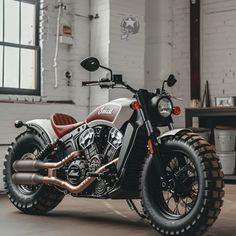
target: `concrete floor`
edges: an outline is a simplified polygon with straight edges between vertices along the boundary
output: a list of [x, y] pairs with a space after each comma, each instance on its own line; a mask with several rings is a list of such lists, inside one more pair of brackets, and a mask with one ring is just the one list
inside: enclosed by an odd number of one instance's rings
[[[49, 236], [55, 235], [60, 236], [70, 235], [83, 236], [90, 236], [94, 235], [99, 236], [118, 236], [122, 235], [137, 236], [156, 236], [158, 235], [146, 222], [139, 219], [135, 213], [131, 212], [124, 201], [113, 201], [109, 200], [105, 201], [101, 200], [83, 199], [78, 199], [70, 197], [66, 197], [64, 200], [55, 210], [44, 216], [35, 216], [25, 215], [18, 211], [8, 200], [4, 195], [0, 195], [0, 236], [21, 236], [25, 235], [40, 236], [44, 235]], [[206, 236], [236, 236], [236, 185], [226, 185], [226, 190], [225, 203], [220, 217]]]

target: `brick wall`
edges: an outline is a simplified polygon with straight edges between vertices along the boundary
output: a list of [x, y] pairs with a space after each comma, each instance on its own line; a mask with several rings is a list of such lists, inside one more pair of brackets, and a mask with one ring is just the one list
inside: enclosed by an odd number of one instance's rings
[[[109, 67], [109, 57], [110, 35], [110, 1], [104, 0], [92, 0], [91, 5], [91, 12], [93, 15], [98, 14], [100, 18], [94, 19], [91, 23], [91, 55], [98, 58], [102, 66], [103, 65]], [[108, 102], [109, 98], [109, 91], [106, 89], [101, 89], [98, 87], [91, 87], [89, 95], [90, 95], [90, 111], [99, 105]], [[91, 80], [97, 80], [101, 78], [106, 77], [108, 72], [106, 70], [100, 69], [98, 71], [91, 73]]]
[[[144, 21], [145, 9], [145, 0], [116, 1], [98, 0], [92, 0], [90, 5], [88, 0], [63, 0], [68, 9], [62, 11], [62, 17], [61, 22], [72, 26], [73, 32], [74, 42], [73, 46], [59, 45], [58, 64], [58, 88], [54, 88], [54, 75], [53, 60], [55, 51], [56, 31], [56, 24], [58, 9], [54, 7], [57, 5], [58, 1], [45, 0], [41, 6], [41, 35], [42, 57], [42, 98], [25, 96], [0, 96], [1, 99], [14, 101], [17, 100], [29, 101], [29, 103], [1, 103], [0, 107], [1, 121], [0, 125], [1, 131], [0, 140], [0, 144], [10, 143], [20, 131], [14, 128], [13, 124], [16, 119], [20, 119], [24, 121], [36, 118], [46, 118], [50, 117], [52, 113], [60, 111], [74, 115], [77, 119], [81, 120], [87, 115], [89, 106], [91, 109], [111, 99], [122, 96], [131, 96], [130, 94], [121, 92], [122, 90], [116, 91], [102, 90], [99, 88], [82, 88], [80, 83], [84, 80], [96, 80], [99, 78], [107, 76], [107, 72], [103, 70], [90, 74], [79, 66], [79, 62], [90, 54], [99, 58], [103, 65], [112, 67], [115, 73], [122, 73], [125, 79], [132, 85], [138, 87], [144, 87], [144, 77], [145, 25]], [[121, 23], [123, 19], [132, 15], [137, 18], [140, 25], [139, 34], [131, 35], [128, 40], [121, 40]], [[56, 104], [45, 104], [46, 100], [73, 100], [76, 105]], [[64, 74], [67, 70], [72, 72], [72, 76], [71, 86], [67, 86]], [[100, 18], [90, 21], [86, 18], [90, 13], [94, 15], [98, 13]], [[0, 162], [1, 163], [7, 147], [1, 147], [0, 152], [1, 157]], [[31, 104], [32, 100], [37, 101], [35, 104]], [[38, 102], [42, 99], [44, 103]], [[2, 183], [0, 180], [0, 190]]]
[[[113, 0], [110, 1], [111, 6], [110, 7], [111, 11], [110, 13], [111, 17], [110, 24], [110, 54], [109, 52], [110, 66], [114, 69], [114, 73], [123, 75], [123, 79], [136, 88], [144, 88], [144, 65], [145, 43], [145, 0], [128, 0], [130, 1], [122, 0], [119, 1]], [[111, 100], [118, 97], [131, 97], [132, 95], [129, 91], [118, 89], [114, 90], [111, 90], [109, 96]], [[122, 33], [122, 26], [126, 26], [126, 25], [129, 20], [131, 20], [131, 24], [133, 28], [130, 28], [132, 32], [127, 35]], [[138, 29], [138, 32], [136, 33], [135, 29]], [[133, 31], [136, 34], [132, 34]]]
[[[62, 11], [61, 23], [71, 25], [73, 30], [73, 39], [74, 43], [71, 47], [59, 43], [58, 66], [58, 88], [54, 88], [54, 75], [53, 60], [55, 51], [56, 33], [56, 25], [58, 8], [56, 8], [58, 1], [53, 1], [45, 0], [41, 6], [41, 26], [40, 30], [41, 32], [40, 39], [42, 51], [42, 60], [41, 64], [42, 76], [42, 97], [19, 96], [7, 95], [1, 95], [0, 100], [14, 101], [19, 100], [26, 101], [24, 105], [15, 103], [0, 103], [0, 110], [1, 118], [0, 129], [1, 127], [0, 143], [6, 143], [9, 141], [9, 137], [15, 137], [15, 130], [11, 129], [12, 122], [16, 119], [28, 120], [38, 116], [38, 117], [47, 118], [55, 111], [67, 112], [73, 114], [78, 118], [82, 119], [88, 114], [89, 97], [88, 89], [80, 87], [82, 80], [89, 80], [89, 73], [88, 73], [80, 67], [79, 62], [84, 58], [89, 55], [89, 27], [90, 23], [89, 19], [80, 16], [78, 15], [87, 16], [90, 14], [90, 10], [89, 1], [85, 0], [75, 0], [71, 1], [65, 0], [64, 1], [68, 9]], [[48, 100], [51, 101], [58, 100], [62, 101], [73, 100], [75, 105], [68, 105], [62, 104], [58, 105], [48, 104], [44, 102]], [[67, 82], [65, 78], [65, 72], [69, 70], [72, 74], [71, 86], [67, 86]], [[43, 100], [44, 103], [31, 104], [32, 100], [37, 101]]]
[[162, 81], [166, 79], [170, 73], [173, 73], [176, 77], [178, 81], [172, 89], [168, 88], [171, 94], [177, 97], [182, 97], [183, 102], [173, 100], [174, 104], [180, 106], [183, 112], [180, 117], [174, 117], [175, 125], [177, 127], [184, 127], [184, 108], [189, 106], [190, 96], [190, 22], [189, 18], [190, 18], [189, 0], [150, 0], [146, 2], [146, 43], [145, 76], [145, 86], [149, 89], [155, 90], [154, 89], [161, 86]]
[[218, 96], [235, 96], [236, 90], [236, 46], [235, 42], [236, 34], [236, 1], [231, 0], [225, 1], [210, 1], [204, 0], [202, 3], [202, 7], [201, 11], [202, 19], [201, 29], [202, 37], [202, 72], [201, 76], [202, 80], [202, 92], [207, 79], [209, 82], [212, 104], [214, 104], [214, 98]]
[[[174, 119], [177, 127], [184, 127], [184, 108], [190, 106], [190, 20], [189, 0], [147, 0], [145, 6], [145, 0], [109, 0], [91, 0], [91, 7], [88, 0], [63, 0], [67, 5], [67, 10], [63, 12], [62, 22], [70, 24], [73, 28], [74, 44], [70, 47], [60, 44], [59, 53], [59, 87], [54, 89], [54, 81], [53, 60], [55, 49], [55, 40], [57, 11], [56, 7], [58, 0], [45, 0], [42, 6], [41, 20], [42, 68], [43, 88], [42, 92], [42, 100], [72, 100], [77, 104], [73, 105], [40, 103], [34, 104], [0, 103], [1, 125], [0, 143], [6, 143], [11, 142], [18, 132], [12, 125], [15, 119], [27, 120], [40, 117], [45, 118], [50, 116], [53, 112], [62, 111], [72, 114], [78, 119], [82, 119], [87, 115], [89, 106], [93, 109], [96, 106], [116, 97], [131, 95], [123, 90], [110, 91], [97, 88], [90, 89], [81, 87], [81, 80], [94, 80], [98, 78], [107, 76], [107, 72], [101, 70], [91, 74], [80, 68], [79, 61], [90, 54], [98, 57], [103, 65], [112, 67], [115, 73], [122, 73], [125, 80], [135, 87], [145, 87], [151, 89], [160, 86], [162, 80], [167, 78], [169, 73], [173, 73], [177, 77], [178, 83], [170, 90], [173, 95], [183, 98], [183, 102], [173, 101], [182, 107], [183, 113], [181, 117]], [[203, 92], [205, 81], [209, 81], [212, 101], [217, 96], [235, 95], [236, 87], [236, 67], [234, 63], [236, 59], [235, 32], [236, 18], [236, 2], [232, 0], [223, 1], [203, 0], [201, 8], [201, 83]], [[136, 17], [140, 25], [139, 33], [129, 35], [128, 40], [121, 40], [121, 28], [122, 20], [130, 16]], [[1, 95], [0, 99], [38, 101], [40, 97]], [[63, 73], [68, 70], [72, 72], [71, 86], [67, 86]], [[90, 23], [86, 16], [90, 14], [99, 14], [99, 19], [95, 19]], [[0, 170], [1, 168], [1, 161], [6, 148], [0, 147]]]
[[[13, 125], [16, 119], [20, 119], [24, 121], [36, 118], [49, 118], [53, 113], [58, 111], [68, 113], [74, 115], [77, 119], [82, 120], [88, 114], [89, 98], [89, 94], [88, 89], [81, 87], [81, 80], [89, 80], [89, 74], [78, 65], [81, 60], [89, 55], [89, 29], [90, 21], [85, 18], [78, 15], [87, 16], [90, 14], [89, 0], [63, 0], [68, 9], [62, 12], [62, 16], [61, 23], [67, 24], [71, 25], [73, 30], [74, 44], [70, 47], [60, 44], [58, 58], [58, 88], [54, 88], [54, 75], [53, 60], [55, 51], [56, 33], [56, 25], [58, 9], [54, 7], [58, 4], [58, 0], [45, 0], [41, 5], [40, 20], [41, 32], [40, 39], [42, 51], [42, 97], [21, 96], [7, 95], [0, 95], [0, 100], [13, 101], [19, 100], [26, 101], [24, 104], [18, 103], [0, 103], [0, 144], [6, 144], [12, 142], [20, 130], [15, 129]], [[56, 104], [45, 104], [46, 100], [73, 100], [76, 105]], [[7, 147], [0, 147], [0, 191], [2, 188], [2, 169], [1, 164]], [[67, 86], [67, 82], [65, 78], [65, 71], [72, 72], [71, 86]], [[32, 104], [31, 101], [37, 101], [37, 104]], [[38, 102], [42, 100], [45, 102]]]
[[173, 34], [172, 57], [172, 72], [176, 77], [178, 81], [172, 90], [172, 94], [177, 97], [181, 97], [184, 102], [174, 101], [174, 103], [182, 108], [182, 115], [179, 117], [175, 117], [175, 123], [177, 127], [184, 127], [185, 123], [184, 114], [185, 116], [184, 108], [190, 106], [190, 9], [190, 5], [189, 0], [173, 0]]

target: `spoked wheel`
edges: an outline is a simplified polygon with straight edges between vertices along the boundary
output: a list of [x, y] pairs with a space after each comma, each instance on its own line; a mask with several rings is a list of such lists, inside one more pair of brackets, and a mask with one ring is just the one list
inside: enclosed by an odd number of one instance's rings
[[197, 171], [195, 169], [194, 164], [188, 155], [178, 150], [173, 151], [169, 153], [165, 153], [165, 157], [168, 161], [165, 163], [166, 167], [165, 170], [167, 174], [167, 180], [165, 186], [163, 183], [156, 186], [157, 190], [156, 194], [157, 202], [159, 205], [161, 211], [168, 215], [170, 219], [179, 219], [187, 215], [195, 205], [199, 190], [198, 177]]
[[64, 196], [64, 193], [55, 188], [56, 187], [41, 184], [35, 185], [18, 185], [14, 184], [12, 180], [12, 176], [15, 172], [13, 168], [13, 164], [16, 160], [20, 160], [35, 159], [38, 153], [44, 148], [46, 144], [39, 134], [33, 131], [27, 131], [16, 138], [16, 142], [12, 144], [9, 148], [5, 158], [4, 165], [3, 176], [4, 174], [4, 183], [5, 189], [9, 198], [14, 205], [20, 210], [25, 213], [34, 214], [40, 214], [45, 213], [53, 209], [60, 203]]
[[210, 145], [198, 135], [191, 133], [187, 133], [174, 137], [166, 137], [162, 142], [161, 150], [166, 176], [165, 180], [162, 181], [155, 168], [154, 158], [148, 158], [145, 164], [142, 175], [141, 184], [141, 194], [143, 209], [153, 227], [163, 235], [202, 235], [215, 221], [219, 213], [223, 202], [222, 199], [224, 193], [223, 189], [224, 185], [222, 178], [221, 166], [218, 159]]

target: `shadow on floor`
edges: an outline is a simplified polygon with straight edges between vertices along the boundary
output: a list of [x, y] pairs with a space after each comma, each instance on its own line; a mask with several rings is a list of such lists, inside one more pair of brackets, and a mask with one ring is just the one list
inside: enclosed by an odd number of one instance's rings
[[[84, 221], [85, 223], [92, 224], [96, 223], [97, 224], [108, 224], [114, 226], [114, 225], [121, 226], [133, 227], [136, 229], [138, 228], [147, 229], [151, 227], [146, 220], [142, 219], [140, 219], [137, 217], [132, 217], [132, 221], [128, 218], [122, 218], [118, 216], [110, 215], [106, 215], [108, 216], [101, 215], [105, 212], [98, 211], [93, 213], [89, 212], [89, 213], [82, 212], [82, 213], [78, 211], [79, 212], [67, 211], [63, 211], [51, 212], [47, 214], [41, 215], [37, 215], [31, 216], [37, 218], [37, 217], [44, 218], [49, 218], [54, 220], [79, 221]], [[24, 215], [24, 213], [20, 212], [15, 212], [20, 215]]]

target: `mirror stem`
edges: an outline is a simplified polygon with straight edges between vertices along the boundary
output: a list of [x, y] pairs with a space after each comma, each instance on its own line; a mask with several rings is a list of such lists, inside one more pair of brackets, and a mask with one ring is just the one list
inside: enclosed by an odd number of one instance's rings
[[164, 80], [162, 86], [161, 92], [165, 91], [164, 90], [165, 84], [167, 81], [168, 80]]
[[109, 71], [111, 76], [111, 81], [113, 78], [113, 73], [111, 69], [101, 65], [99, 65], [99, 67], [105, 69]]

